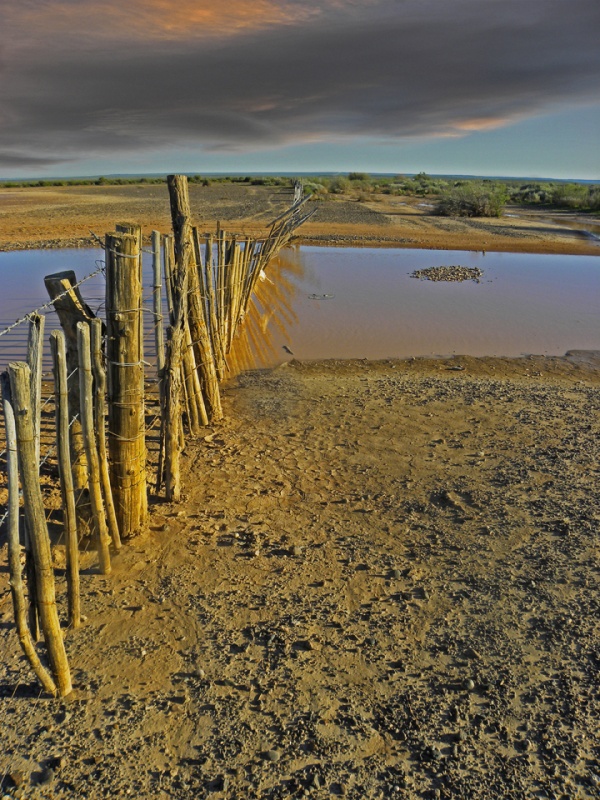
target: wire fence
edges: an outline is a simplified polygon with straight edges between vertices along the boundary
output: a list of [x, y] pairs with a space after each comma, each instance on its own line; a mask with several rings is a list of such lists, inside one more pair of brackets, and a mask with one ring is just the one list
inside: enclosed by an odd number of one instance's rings
[[[53, 274], [46, 284], [52, 297], [0, 329], [0, 372], [9, 367], [10, 387], [3, 381], [3, 395], [8, 429], [18, 448], [19, 478], [15, 483], [12, 470], [13, 446], [0, 452], [0, 531], [9, 518], [9, 550], [13, 592], [22, 591], [19, 567], [12, 557], [25, 545], [29, 611], [34, 613], [29, 625], [15, 614], [24, 652], [46, 689], [64, 695], [71, 691], [71, 679], [55, 604], [47, 521], [58, 511], [55, 537], [65, 537], [69, 619], [79, 625], [79, 549], [94, 540], [100, 574], [111, 573], [109, 542], [117, 552], [123, 538], [139, 532], [147, 521], [149, 485], [158, 493], [164, 483], [166, 501], [182, 500], [179, 461], [187, 436], [198, 436], [204, 426], [223, 419], [219, 383], [238, 370], [231, 366], [240, 357], [233, 346], [245, 320], [251, 322], [251, 300], [264, 282], [266, 265], [307, 217], [299, 188], [295, 187], [293, 205], [273, 223], [269, 234], [261, 239], [245, 239], [220, 231], [202, 241], [191, 225], [185, 176], [171, 176], [171, 207], [174, 233], [163, 239], [155, 231], [152, 251], [140, 250], [141, 227], [117, 226], [118, 234], [107, 234], [104, 259], [94, 259], [94, 267], [77, 281], [72, 271]], [[35, 651], [26, 645], [38, 611], [56, 685], [37, 670]], [[7, 508], [15, 509], [20, 486], [24, 499], [25, 538], [20, 536], [16, 519]], [[55, 308], [65, 330], [48, 336], [56, 319]], [[11, 459], [11, 486], [7, 483], [9, 454]], [[2, 417], [0, 442], [7, 440]], [[166, 290], [159, 303], [161, 276]], [[250, 348], [250, 337], [242, 349], [242, 358]], [[56, 385], [50, 363], [57, 364]], [[78, 292], [86, 283], [86, 299]], [[41, 325], [40, 314], [51, 324]], [[38, 341], [44, 344], [35, 356]], [[72, 365], [69, 376], [64, 363]]]
[[[105, 324], [104, 306], [105, 302], [105, 261], [85, 251], [80, 254], [81, 267], [89, 269], [92, 258], [93, 268], [67, 290], [59, 294], [52, 300], [42, 303], [22, 314], [19, 318], [0, 329], [0, 372], [6, 369], [10, 362], [26, 360], [30, 319], [36, 314], [45, 316], [45, 332], [42, 360], [42, 382], [40, 448], [40, 481], [45, 498], [49, 498], [55, 490], [57, 475], [55, 428], [54, 386], [48, 333], [55, 328], [61, 328], [54, 306], [54, 301], [66, 296], [75, 289], [84, 288], [86, 303]], [[151, 258], [147, 257], [143, 259], [144, 284], [147, 288], [143, 295], [144, 347], [145, 356], [142, 362], [148, 393], [147, 403], [149, 412], [146, 427], [148, 433], [155, 434], [158, 416], [156, 405], [159, 399], [155, 388], [157, 383], [155, 338], [154, 333], [156, 323], [152, 305], [152, 279]], [[7, 500], [6, 456], [4, 418], [0, 414], [0, 533], [8, 517]], [[148, 443], [150, 457], [159, 446], [156, 437], [150, 436]], [[163, 299], [163, 326], [168, 320], [166, 299]], [[145, 256], [152, 256], [152, 251], [144, 249]], [[69, 380], [77, 370], [68, 375]], [[70, 421], [71, 426], [75, 420], [77, 416]]]

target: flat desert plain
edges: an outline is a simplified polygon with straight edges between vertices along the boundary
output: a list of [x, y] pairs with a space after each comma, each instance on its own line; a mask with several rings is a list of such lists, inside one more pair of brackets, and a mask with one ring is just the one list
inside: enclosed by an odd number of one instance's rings
[[[112, 576], [99, 577], [91, 555], [81, 577], [85, 626], [64, 634], [76, 689], [64, 700], [44, 698], [22, 658], [12, 620], [4, 538], [0, 540], [0, 778], [4, 796], [30, 798], [336, 798], [586, 800], [600, 797], [600, 605], [599, 584], [600, 466], [600, 362], [598, 355], [573, 352], [564, 357], [414, 359], [378, 361], [290, 362], [272, 370], [244, 372], [224, 387], [225, 421], [185, 446], [183, 503], [172, 506], [152, 497], [149, 526], [114, 558]], [[143, 206], [124, 198], [90, 226], [101, 233], [120, 218], [141, 219]], [[44, 241], [87, 235], [84, 226], [66, 230], [37, 210]], [[60, 604], [64, 612], [64, 557], [60, 544], [55, 548]], [[167, 209], [143, 222], [167, 227]], [[14, 233], [13, 244], [32, 241], [32, 230]], [[271, 219], [277, 202], [263, 211]]]
[[[362, 201], [340, 195], [331, 195], [314, 203], [318, 211], [299, 231], [298, 243], [325, 245], [354, 245], [544, 253], [598, 254], [598, 246], [585, 232], [586, 225], [599, 224], [596, 218], [569, 212], [558, 212], [552, 215], [534, 210], [509, 209], [507, 215], [496, 219], [450, 219], [431, 215], [432, 203], [424, 198], [371, 194]], [[74, 246], [94, 246], [96, 242], [89, 231], [101, 237], [121, 220], [141, 224], [147, 238], [153, 229], [168, 232], [172, 228], [166, 185], [141, 184], [116, 186], [77, 186], [0, 189], [0, 249], [6, 250]], [[233, 232], [256, 234], [264, 233], [270, 222], [290, 204], [292, 195], [291, 188], [216, 183], [208, 187], [190, 183], [190, 202], [194, 219], [201, 232], [214, 231], [217, 221]]]

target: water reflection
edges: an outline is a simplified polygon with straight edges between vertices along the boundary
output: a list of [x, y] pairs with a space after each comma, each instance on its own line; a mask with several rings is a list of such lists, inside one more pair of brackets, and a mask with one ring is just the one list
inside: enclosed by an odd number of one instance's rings
[[[563, 354], [568, 349], [600, 349], [600, 258], [592, 256], [543, 255], [397, 249], [304, 247], [284, 251], [268, 266], [266, 280], [261, 280], [240, 335], [235, 339], [228, 361], [230, 376], [244, 369], [274, 365], [290, 357], [284, 346], [300, 359], [337, 358], [379, 358], [458, 353], [473, 355]], [[44, 274], [73, 268], [79, 278], [94, 270], [103, 253], [98, 250], [0, 252], [0, 329], [24, 313], [48, 301], [43, 282]], [[481, 283], [433, 283], [409, 277], [414, 270], [445, 265], [483, 268]], [[22, 325], [8, 336], [0, 337], [0, 370], [11, 359], [24, 357], [28, 325]], [[146, 359], [154, 361], [151, 303], [151, 256], [144, 254]], [[82, 286], [82, 294], [89, 305], [103, 315], [104, 279], [101, 274]], [[58, 323], [52, 314], [46, 321], [47, 333]]]
[[[449, 251], [304, 247], [286, 255], [282, 268], [290, 283], [282, 313], [270, 315], [273, 300], [267, 297], [255, 311], [261, 321], [254, 319], [249, 337], [256, 345], [249, 351], [259, 355], [261, 365], [277, 364], [289, 357], [282, 348], [287, 345], [298, 359], [341, 358], [381, 358], [459, 353], [473, 355], [517, 355], [528, 353], [561, 355], [569, 349], [600, 349], [600, 258], [591, 256], [543, 255]], [[445, 265], [460, 265], [484, 270], [480, 283], [433, 283], [409, 277], [415, 269]], [[268, 343], [259, 348], [260, 333], [265, 332]], [[280, 280], [276, 272], [270, 273], [276, 288]]]
[[299, 322], [294, 306], [296, 296], [305, 277], [305, 265], [299, 249], [290, 248], [282, 252], [269, 264], [267, 272], [259, 280], [247, 314], [233, 343], [232, 349], [228, 357], [229, 376], [233, 376], [245, 370], [273, 365], [281, 361], [282, 349], [284, 345], [289, 347], [289, 333]]

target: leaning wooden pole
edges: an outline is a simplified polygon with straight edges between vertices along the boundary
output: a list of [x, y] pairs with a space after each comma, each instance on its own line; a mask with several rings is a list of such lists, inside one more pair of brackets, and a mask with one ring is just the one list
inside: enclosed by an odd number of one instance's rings
[[213, 241], [211, 236], [208, 236], [205, 245], [205, 258], [204, 262], [205, 282], [207, 298], [208, 315], [210, 323], [210, 333], [213, 352], [216, 362], [217, 378], [222, 381], [224, 375], [224, 355], [219, 330], [217, 315], [216, 299], [214, 285], [213, 260]]
[[174, 259], [174, 250], [173, 235], [169, 234], [164, 236], [163, 247], [163, 266], [165, 282], [165, 287], [167, 306], [169, 317], [169, 322], [172, 326], [174, 319], [173, 279]]
[[93, 380], [91, 362], [89, 326], [85, 323], [78, 323], [78, 338], [80, 394], [81, 406], [80, 415], [89, 471], [89, 483], [90, 499], [99, 563], [100, 574], [109, 574], [111, 570], [109, 547], [110, 538], [108, 532], [102, 496], [99, 460], [96, 442], [93, 413]]
[[9, 364], [10, 385], [14, 406], [24, 511], [30, 535], [38, 585], [38, 609], [41, 626], [48, 653], [52, 673], [60, 697], [69, 694], [72, 688], [69, 668], [57, 611], [50, 542], [35, 458], [35, 447], [30, 392], [30, 370], [25, 362], [13, 362]]
[[181, 483], [179, 463], [179, 457], [181, 449], [180, 434], [181, 370], [182, 334], [182, 328], [168, 327], [165, 391], [164, 465], [166, 499], [171, 502], [179, 502], [181, 494]]
[[164, 338], [164, 327], [162, 305], [161, 257], [161, 235], [159, 231], [154, 230], [152, 233], [153, 273], [153, 305], [156, 360], [156, 364], [159, 381], [165, 365]]
[[144, 396], [144, 370], [141, 341], [142, 287], [139, 266], [139, 241], [137, 236], [128, 234], [106, 234], [106, 277], [107, 359], [109, 392], [108, 407], [108, 435], [111, 483], [119, 530], [123, 539], [138, 532], [145, 522], [147, 505], [146, 494], [146, 462]]
[[170, 175], [167, 179], [169, 188], [175, 245], [176, 270], [186, 275], [188, 294], [187, 314], [189, 319], [190, 331], [196, 350], [198, 367], [201, 374], [206, 400], [207, 413], [211, 422], [222, 419], [222, 412], [220, 394], [215, 362], [209, 334], [202, 309], [194, 253], [194, 248], [187, 178], [181, 175]]
[[94, 389], [93, 395], [95, 434], [99, 465], [102, 494], [106, 511], [106, 519], [111, 540], [114, 548], [118, 552], [121, 547], [121, 542], [110, 480], [109, 468], [106, 444], [105, 424], [106, 410], [106, 374], [103, 361], [102, 350], [102, 322], [98, 319], [93, 319], [91, 325], [91, 352]]
[[63, 525], [65, 532], [66, 569], [68, 616], [69, 623], [72, 628], [78, 628], [81, 622], [80, 586], [79, 575], [79, 558], [76, 509], [69, 443], [69, 415], [65, 337], [62, 331], [56, 330], [50, 334], [50, 339], [55, 387], [55, 404], [57, 451], [61, 494], [63, 510]]
[[[42, 370], [43, 339], [44, 335], [45, 317], [37, 314], [32, 314], [29, 319], [27, 351], [27, 363], [30, 368], [30, 388], [32, 408], [31, 408], [34, 430], [36, 464], [39, 472], [40, 456]], [[25, 525], [25, 538], [26, 560], [25, 568], [29, 593], [29, 623], [34, 641], [38, 641], [40, 637], [39, 619], [37, 613], [37, 604], [35, 599], [37, 593], [35, 572], [27, 529]]]
[[56, 684], [38, 657], [27, 621], [27, 608], [22, 577], [20, 540], [19, 539], [19, 485], [17, 439], [14, 413], [12, 403], [8, 373], [4, 372], [0, 377], [1, 383], [6, 439], [6, 451], [8, 482], [8, 562], [16, 630], [21, 647], [25, 656], [44, 689], [53, 696], [57, 694]]
[[36, 463], [40, 463], [40, 445], [41, 411], [42, 369], [43, 337], [44, 337], [45, 317], [37, 314], [32, 314], [29, 318], [29, 326], [27, 356], [27, 362], [31, 371], [31, 388], [32, 409], [34, 416], [34, 430], [36, 450]]
[[87, 532], [90, 524], [90, 509], [87, 488], [87, 465], [79, 415], [80, 402], [79, 395], [77, 336], [76, 327], [79, 322], [92, 320], [95, 315], [83, 299], [77, 284], [76, 276], [73, 271], [65, 271], [45, 276], [44, 281], [65, 334], [67, 352], [68, 390], [71, 458], [79, 531], [81, 536]]

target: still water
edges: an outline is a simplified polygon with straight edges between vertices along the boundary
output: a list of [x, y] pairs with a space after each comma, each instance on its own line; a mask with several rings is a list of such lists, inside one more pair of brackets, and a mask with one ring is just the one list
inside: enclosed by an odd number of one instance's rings
[[[282, 347], [287, 346], [297, 358], [378, 358], [457, 353], [475, 355], [563, 354], [567, 349], [600, 349], [600, 258], [592, 256], [565, 256], [396, 249], [302, 247], [284, 252], [259, 289], [260, 311], [250, 322], [270, 346], [264, 354], [266, 363], [276, 363], [290, 357]], [[23, 314], [48, 300], [43, 283], [44, 274], [72, 268], [79, 279], [94, 270], [103, 255], [101, 250], [50, 250], [0, 253], [0, 330]], [[412, 270], [449, 264], [483, 269], [480, 282], [438, 283], [410, 278]], [[8, 336], [0, 337], [0, 368], [11, 358], [20, 357], [27, 336], [24, 324]], [[81, 291], [88, 304], [103, 316], [104, 279], [101, 274], [83, 285]], [[146, 295], [150, 295], [150, 255], [145, 257]], [[46, 321], [47, 332], [57, 324], [52, 315]], [[147, 313], [147, 330], [151, 329], [152, 317]], [[148, 356], [153, 352], [149, 341]]]
[[[298, 322], [289, 328], [289, 341], [285, 341], [297, 358], [380, 358], [453, 353], [475, 355], [563, 354], [570, 349], [600, 349], [600, 258], [592, 256], [562, 256], [397, 249], [348, 249], [304, 247], [292, 255], [300, 264], [301, 281], [292, 306]], [[410, 277], [412, 270], [447, 265], [478, 267], [484, 271], [479, 283], [431, 282]], [[314, 299], [313, 295], [333, 295], [322, 299]]]

